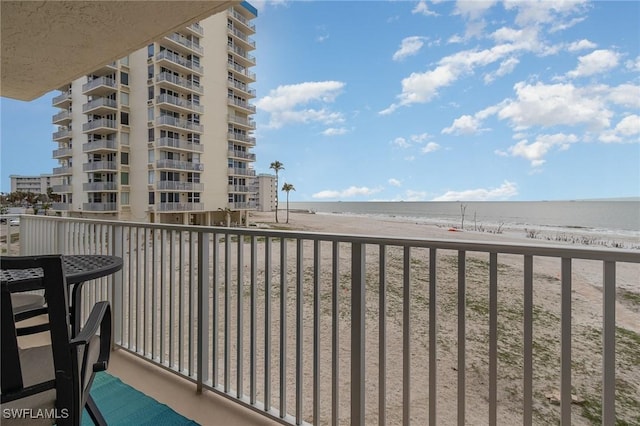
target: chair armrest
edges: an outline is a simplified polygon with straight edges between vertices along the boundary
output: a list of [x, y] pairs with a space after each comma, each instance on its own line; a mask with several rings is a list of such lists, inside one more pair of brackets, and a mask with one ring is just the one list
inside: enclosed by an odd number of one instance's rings
[[[111, 337], [111, 311], [109, 302], [103, 301], [95, 304], [86, 322], [84, 327], [75, 338], [70, 341], [70, 347], [87, 346], [100, 329], [100, 349], [97, 361], [93, 366], [93, 371], [106, 371], [110, 353]], [[88, 346], [85, 351], [86, 354]]]

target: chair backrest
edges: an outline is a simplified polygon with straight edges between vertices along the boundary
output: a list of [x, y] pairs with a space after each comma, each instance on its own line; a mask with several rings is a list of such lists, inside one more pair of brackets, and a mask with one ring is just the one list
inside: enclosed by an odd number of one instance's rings
[[1, 334], [2, 349], [1, 376], [2, 399], [4, 402], [26, 397], [50, 389], [56, 388], [56, 409], [71, 412], [78, 410], [80, 391], [77, 350], [70, 347], [71, 333], [67, 288], [61, 255], [47, 255], [30, 257], [1, 257], [0, 262], [1, 270], [14, 270], [40, 268], [43, 272], [42, 282], [48, 307], [51, 347], [55, 373], [52, 380], [24, 387], [23, 378], [23, 369], [20, 358], [16, 329], [11, 300], [11, 283], [1, 282], [2, 329]]

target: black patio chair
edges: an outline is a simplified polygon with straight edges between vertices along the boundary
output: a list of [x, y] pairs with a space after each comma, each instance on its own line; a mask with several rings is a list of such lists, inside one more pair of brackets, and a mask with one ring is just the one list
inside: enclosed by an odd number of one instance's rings
[[95, 372], [107, 369], [110, 352], [111, 328], [111, 312], [108, 302], [99, 302], [95, 304], [84, 326], [78, 335], [72, 339], [67, 288], [61, 256], [1, 257], [1, 269], [43, 268], [43, 282], [49, 320], [50, 345], [24, 348], [19, 348], [11, 294], [11, 284], [1, 282], [1, 381], [2, 424], [34, 424], [81, 425], [83, 409], [86, 405], [95, 425], [107, 424], [89, 395]]

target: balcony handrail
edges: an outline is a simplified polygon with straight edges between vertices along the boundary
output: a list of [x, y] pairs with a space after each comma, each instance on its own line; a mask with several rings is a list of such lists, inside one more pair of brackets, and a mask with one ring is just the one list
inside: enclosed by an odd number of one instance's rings
[[196, 72], [202, 74], [203, 72], [203, 67], [196, 63], [181, 56], [167, 50], [161, 50], [156, 56], [156, 60], [160, 60], [165, 59]]
[[163, 180], [157, 182], [157, 190], [165, 190], [188, 191], [204, 191], [204, 184], [202, 183], [187, 182], [177, 181], [161, 181]]
[[250, 21], [239, 13], [234, 10], [231, 7], [229, 10], [230, 17], [231, 16], [240, 22], [248, 28], [255, 32], [255, 24], [250, 23]]
[[83, 105], [83, 112], [86, 112], [92, 109], [99, 107], [104, 106], [112, 108], [117, 108], [117, 102], [113, 99], [108, 98], [104, 97], [100, 97], [90, 101]]
[[203, 133], [203, 126], [199, 124], [187, 120], [183, 120], [169, 115], [161, 115], [156, 118], [156, 125], [168, 125], [185, 129], [193, 131]]
[[256, 138], [252, 136], [249, 136], [234, 132], [228, 132], [228, 138], [232, 140], [235, 140], [245, 142], [249, 144], [255, 145], [256, 141]]
[[112, 139], [99, 139], [101, 140], [96, 140], [88, 142], [83, 144], [83, 152], [85, 152], [103, 149], [108, 150], [117, 150], [117, 141]]
[[157, 146], [160, 147], [166, 147], [187, 150], [200, 152], [204, 152], [204, 148], [203, 144], [191, 142], [180, 139], [168, 137], [161, 137], [156, 140]]
[[241, 101], [230, 97], [228, 97], [228, 104], [232, 106], [235, 106], [246, 109], [254, 113], [256, 112], [256, 106], [252, 105], [245, 101]]
[[117, 170], [117, 161], [92, 161], [94, 162], [83, 163], [83, 171], [106, 170]]
[[[531, 424], [538, 399], [534, 392], [534, 361], [538, 348], [556, 344], [558, 351], [542, 362], [559, 364], [560, 403], [554, 423], [570, 424], [572, 415], [572, 373], [587, 368], [575, 358], [595, 355], [572, 350], [572, 312], [576, 296], [572, 294], [572, 264], [588, 260], [602, 267], [602, 327], [587, 329], [602, 339], [602, 362], [594, 364], [601, 377], [602, 424], [616, 423], [616, 393], [625, 390], [615, 379], [619, 373], [615, 348], [623, 342], [616, 339], [616, 268], [619, 263], [640, 264], [640, 251], [589, 247], [346, 234], [317, 233], [308, 231], [157, 224], [22, 215], [20, 229], [20, 255], [89, 253], [112, 254], [125, 258], [123, 270], [108, 279], [107, 293], [114, 312], [114, 345], [195, 383], [198, 391], [207, 389], [282, 424], [300, 424], [311, 410], [317, 424], [322, 390], [331, 421], [348, 420], [352, 424], [365, 424], [366, 407], [378, 406], [378, 417], [384, 419], [391, 406], [387, 403], [386, 384], [399, 390], [395, 414], [408, 421], [419, 404], [424, 422], [435, 424], [442, 402], [440, 374], [455, 370], [455, 379], [445, 386], [457, 386], [457, 422], [465, 424], [467, 392], [473, 392], [488, 401], [485, 412], [473, 414], [495, 420], [498, 406], [510, 402], [498, 397], [498, 377], [523, 388], [513, 394], [520, 399], [524, 424]], [[534, 289], [557, 293], [559, 314], [547, 313], [559, 323], [560, 339], [546, 340], [538, 335], [550, 326], [535, 319], [543, 315], [534, 297]], [[501, 356], [513, 356], [513, 350], [523, 355], [512, 367], [520, 371], [516, 379], [503, 376], [497, 366]], [[457, 316], [454, 347], [440, 339], [444, 315]], [[558, 278], [537, 275], [535, 266], [546, 259], [556, 261], [560, 270]], [[518, 303], [498, 299], [503, 286], [511, 285], [517, 279]], [[480, 344], [482, 358], [468, 370], [467, 352]], [[518, 268], [505, 275], [498, 258], [511, 259]], [[523, 351], [514, 343], [503, 332], [510, 322]], [[368, 332], [380, 343], [376, 352], [365, 345]], [[320, 335], [320, 317], [332, 325], [329, 335]], [[83, 294], [89, 304], [104, 295], [97, 291]], [[296, 377], [291, 386], [285, 382], [277, 389], [274, 384], [281, 377]], [[474, 289], [485, 295], [486, 305], [469, 296]], [[388, 348], [398, 354], [398, 364], [390, 364]], [[400, 325], [387, 318], [393, 309], [399, 313]], [[480, 323], [471, 323], [476, 309], [484, 314]], [[348, 347], [340, 336], [345, 330], [351, 335]], [[389, 274], [397, 274], [399, 284], [389, 283]], [[340, 376], [347, 363], [351, 377]], [[421, 355], [425, 361], [420, 365], [411, 358]], [[625, 343], [624, 350], [636, 351], [632, 343]], [[398, 330], [398, 337], [387, 332], [391, 326]], [[538, 288], [538, 282], [548, 280], [548, 287]], [[466, 378], [474, 376], [474, 386], [468, 386]], [[350, 260], [341, 263], [341, 252]], [[501, 369], [511, 365], [501, 361]]]
[[160, 72], [156, 77], [156, 82], [161, 83], [159, 82], [165, 81], [169, 82], [173, 84], [196, 92], [200, 94], [204, 93], [204, 87], [198, 83], [179, 77], [167, 72]]
[[103, 127], [115, 130], [117, 129], [117, 125], [116, 120], [109, 119], [105, 118], [101, 118], [99, 119], [93, 120], [83, 124], [83, 132], [91, 131], [92, 130]]
[[157, 96], [156, 99], [156, 103], [167, 103], [198, 112], [199, 113], [203, 113], [204, 109], [202, 105], [194, 103], [194, 102], [171, 95], [165, 93]]
[[170, 34], [165, 37], [183, 46], [200, 54], [204, 53], [201, 45], [195, 43], [182, 35], [174, 32], [174, 33]]
[[161, 159], [156, 161], [156, 168], [167, 169], [174, 169], [196, 171], [204, 171], [204, 163], [197, 163], [186, 161], [175, 160], [169, 159]]
[[93, 89], [100, 86], [106, 86], [110, 88], [116, 88], [117, 86], [116, 80], [110, 77], [103, 76], [91, 80], [82, 86], [82, 91], [83, 93]]

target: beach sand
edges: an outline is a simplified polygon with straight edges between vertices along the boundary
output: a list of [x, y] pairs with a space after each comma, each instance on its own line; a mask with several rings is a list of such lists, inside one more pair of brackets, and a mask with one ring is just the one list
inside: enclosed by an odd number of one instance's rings
[[[577, 401], [572, 410], [573, 424], [591, 424], [597, 420], [601, 397], [602, 262], [575, 260], [572, 266], [572, 383]], [[500, 233], [467, 230], [453, 232], [445, 227], [392, 218], [288, 212], [280, 211], [277, 225], [273, 213], [252, 212], [250, 220], [255, 227], [328, 233], [532, 244], [560, 244], [553, 239], [531, 239], [519, 230], [504, 230]], [[560, 390], [560, 260], [535, 257], [534, 262], [534, 424], [556, 424], [559, 418], [559, 407], [547, 398]], [[498, 424], [522, 423], [522, 256], [501, 255], [499, 259], [498, 322]], [[466, 402], [467, 424], [488, 424], [488, 335], [489, 331], [487, 278], [488, 256], [470, 253], [467, 261]], [[618, 295], [616, 311], [617, 339], [617, 416], [631, 424], [640, 422], [640, 359], [638, 353], [640, 338], [640, 264], [618, 264], [616, 271]], [[455, 424], [457, 405], [457, 272], [455, 253], [445, 254], [438, 257], [438, 378], [437, 415], [439, 424]], [[402, 300], [402, 251], [396, 247], [387, 253], [390, 264], [387, 274], [386, 310], [386, 396], [387, 424], [400, 424], [402, 420], [402, 339], [403, 323]], [[412, 261], [411, 312], [411, 422], [424, 425], [428, 418], [428, 270], [423, 263]], [[367, 424], [378, 424], [378, 322], [379, 290], [367, 282], [366, 393]], [[320, 355], [320, 424], [330, 424], [331, 394], [331, 277], [329, 272], [320, 279], [324, 283], [321, 290]], [[348, 398], [340, 398], [340, 424], [348, 424], [349, 408], [350, 289], [348, 279], [341, 278], [339, 392]], [[304, 420], [312, 421], [313, 284], [305, 278], [303, 294], [303, 356]], [[296, 304], [290, 301], [287, 311], [287, 405], [291, 413], [295, 407], [295, 342]], [[278, 287], [273, 283], [273, 311], [271, 331], [274, 337], [272, 365], [272, 393], [278, 394], [279, 311]], [[312, 250], [305, 247], [304, 263], [308, 269], [313, 263]], [[340, 266], [349, 265], [350, 253], [340, 250]], [[377, 253], [367, 253], [367, 262], [377, 269]], [[280, 265], [272, 265], [272, 281], [278, 281]], [[322, 249], [322, 260], [329, 262], [332, 250]], [[258, 291], [258, 306], [265, 301], [263, 289]], [[295, 287], [290, 284], [288, 297], [295, 299]], [[259, 310], [257, 324], [264, 324], [264, 314]], [[289, 265], [289, 276], [295, 277], [295, 266]], [[259, 272], [258, 281], [263, 282], [263, 267]], [[638, 244], [630, 237], [624, 244]], [[264, 362], [259, 349], [258, 366]], [[262, 377], [265, 369], [258, 367], [258, 376]], [[278, 401], [275, 395], [271, 403], [277, 408]], [[258, 399], [265, 397], [258, 386]], [[294, 245], [288, 252], [295, 255]], [[261, 247], [257, 258], [264, 255]]]

